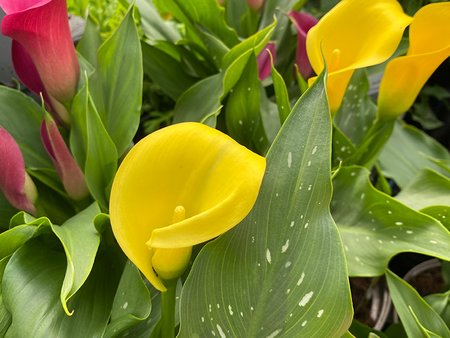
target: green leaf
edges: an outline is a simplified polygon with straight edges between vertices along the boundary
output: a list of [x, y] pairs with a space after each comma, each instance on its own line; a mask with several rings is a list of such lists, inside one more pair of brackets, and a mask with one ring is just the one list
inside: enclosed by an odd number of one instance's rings
[[157, 11], [152, 1], [142, 0], [136, 0], [136, 5], [141, 15], [141, 25], [145, 35], [148, 40], [155, 41], [160, 40], [169, 41], [174, 43], [181, 39], [180, 34], [176, 27], [176, 24], [168, 20], [164, 20], [161, 16]]
[[7, 332], [5, 337], [72, 337], [76, 338], [93, 337], [99, 337], [103, 334], [109, 318], [115, 291], [119, 280], [122, 267], [123, 256], [107, 251], [97, 258], [91, 274], [86, 282], [71, 300], [69, 306], [74, 309], [74, 313], [70, 318], [65, 314], [60, 304], [59, 296], [66, 269], [66, 259], [56, 239], [46, 236], [41, 236], [28, 242], [13, 254], [7, 265], [3, 277], [3, 297], [5, 308], [11, 313], [13, 320]]
[[7, 227], [9, 220], [12, 216], [18, 212], [18, 210], [11, 206], [9, 202], [4, 196], [2, 192], [0, 190], [0, 233], [4, 230], [2, 229], [7, 229]]
[[429, 169], [424, 169], [416, 175], [414, 179], [405, 186], [396, 197], [396, 199], [414, 209], [419, 210], [427, 207], [440, 205], [443, 206], [450, 206], [450, 178], [449, 178]]
[[420, 211], [434, 218], [439, 221], [450, 231], [450, 207], [448, 206], [431, 206], [423, 209]]
[[335, 116], [334, 121], [336, 125], [352, 142], [357, 147], [361, 144], [365, 136], [375, 121], [377, 107], [368, 96], [369, 82], [365, 70], [357, 70], [353, 75], [343, 98], [342, 104]]
[[350, 276], [377, 276], [382, 275], [388, 264], [391, 257], [401, 252], [416, 252], [450, 260], [450, 232], [434, 219], [424, 214], [409, 208], [395, 199], [375, 189], [370, 183], [368, 170], [361, 167], [341, 167], [333, 181], [334, 190], [332, 204], [332, 214], [337, 224], [347, 255], [348, 268]]
[[450, 325], [450, 291], [448, 291], [444, 293], [439, 293], [428, 295], [423, 299], [441, 316], [441, 317], [447, 325], [447, 326]]
[[150, 314], [152, 306], [150, 293], [143, 280], [138, 269], [129, 261], [128, 261], [123, 272], [114, 300], [112, 309], [110, 322], [106, 328], [105, 337], [114, 337], [123, 334], [128, 329], [138, 324], [147, 319]]
[[70, 311], [67, 306], [67, 302], [80, 288], [83, 285], [92, 269], [100, 241], [100, 234], [96, 231], [93, 221], [96, 215], [100, 213], [99, 207], [94, 203], [89, 207], [76, 215], [70, 219], [61, 226], [53, 225], [52, 229], [61, 242], [65, 252], [67, 260], [67, 268], [60, 294], [61, 303], [67, 315], [71, 315]]
[[408, 337], [428, 337], [430, 333], [432, 337], [450, 337], [450, 330], [439, 315], [423, 300], [414, 288], [390, 271], [386, 269], [386, 277], [391, 297], [397, 312], [407, 333]]
[[386, 176], [393, 178], [400, 187], [404, 187], [408, 183], [424, 168], [430, 168], [446, 175], [446, 171], [434, 163], [433, 159], [450, 160], [450, 154], [445, 148], [432, 138], [412, 126], [397, 122], [392, 135], [379, 157], [380, 166]]
[[133, 17], [133, 6], [130, 7], [122, 22], [113, 35], [104, 42], [98, 51], [97, 68], [91, 80], [91, 92], [93, 100], [100, 116], [111, 138], [115, 143], [119, 157], [130, 145], [139, 125], [142, 100], [143, 74], [141, 45]]
[[287, 88], [284, 80], [280, 73], [276, 69], [274, 65], [272, 55], [270, 55], [271, 59], [271, 76], [272, 76], [275, 93], [276, 101], [280, 118], [280, 122], [282, 125], [290, 113], [291, 109]]
[[102, 208], [108, 210], [109, 191], [117, 168], [118, 155], [114, 143], [106, 130], [92, 101], [89, 90], [89, 84], [87, 78], [85, 87], [79, 91], [74, 99], [72, 109], [72, 125], [70, 139], [71, 148], [75, 158], [80, 166], [84, 171], [87, 184], [92, 195], [99, 203]]
[[214, 113], [220, 106], [220, 102], [223, 91], [223, 78], [222, 73], [218, 73], [202, 80], [196, 83], [181, 95], [174, 110], [174, 123], [191, 121], [200, 122], [207, 116]]
[[233, 88], [228, 97], [225, 114], [225, 118], [228, 134], [237, 141], [253, 151], [263, 154], [267, 151], [268, 141], [262, 123], [260, 108], [260, 83], [258, 77], [258, 67], [256, 57], [252, 55], [248, 60], [247, 64], [242, 74], [240, 79]]
[[153, 46], [143, 42], [142, 44], [143, 62], [144, 72], [160, 87], [162, 91], [170, 97], [175, 100], [186, 90], [194, 84], [195, 80], [194, 78], [185, 73], [181, 61], [174, 58], [173, 56], [158, 48], [161, 44], [156, 44]]
[[195, 31], [197, 27], [201, 27], [206, 30], [215, 35], [229, 47], [233, 46], [239, 42], [236, 32], [227, 25], [225, 21], [223, 9], [220, 9], [216, 1], [206, 0], [182, 1], [184, 0], [164, 0], [162, 5], [162, 0], [154, 0], [155, 6], [163, 6], [167, 11], [171, 12], [176, 19], [185, 24]]
[[[3, 303], [2, 287], [2, 283], [0, 282], [0, 337], [4, 337], [5, 334], [7, 330], [11, 324], [11, 316], [9, 312], [6, 308]], [[9, 257], [5, 257], [7, 258], [0, 259], [0, 281], [1, 281], [3, 277], [4, 270], [9, 260]]]
[[77, 51], [95, 68], [97, 64], [97, 53], [102, 41], [100, 34], [100, 27], [94, 22], [90, 16], [87, 16], [86, 21], [84, 32], [82, 37], [77, 45]]
[[267, 159], [267, 168], [259, 196], [252, 211], [239, 225], [213, 242], [206, 244], [196, 259], [184, 286], [181, 301], [181, 325], [179, 335], [183, 337], [227, 336], [234, 337], [300, 336], [339, 337], [345, 333], [351, 322], [352, 312], [344, 254], [337, 230], [329, 212], [329, 204], [331, 197], [330, 167], [331, 149], [331, 123], [322, 76], [299, 101], [286, 121], [270, 150]]

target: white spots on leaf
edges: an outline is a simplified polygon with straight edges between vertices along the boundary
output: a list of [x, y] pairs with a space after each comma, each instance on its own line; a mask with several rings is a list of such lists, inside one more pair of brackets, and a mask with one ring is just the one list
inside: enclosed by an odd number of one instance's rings
[[122, 307], [124, 309], [126, 309], [128, 306], [128, 302], [125, 302]]
[[395, 235], [392, 236], [393, 239], [397, 239], [397, 236]]
[[349, 251], [349, 249], [347, 245], [344, 245], [344, 247], [345, 251]]
[[291, 266], [292, 262], [291, 261], [287, 261], [285, 264], [285, 268], [287, 268]]
[[302, 322], [301, 326], [304, 327], [306, 326], [307, 322], [306, 320]]
[[304, 279], [305, 275], [305, 274], [306, 273], [302, 272], [301, 276], [298, 281], [297, 284], [297, 286], [300, 286], [302, 283]]
[[311, 299], [314, 293], [315, 292], [311, 291], [307, 293], [306, 293], [300, 301], [298, 305], [301, 307], [303, 307], [308, 304], [308, 303]]
[[311, 167], [311, 161], [310, 159], [307, 163], [308, 168], [310, 165]]
[[308, 191], [311, 191], [312, 187], [312, 185], [309, 185], [308, 187]]
[[317, 318], [319, 318], [323, 315], [324, 311], [323, 309], [320, 309], [317, 314]]
[[311, 154], [314, 155], [317, 151], [318, 147], [317, 146], [313, 146], [315, 147], [313, 148]]
[[250, 308], [251, 311], [254, 311], [254, 309], [252, 305]]
[[243, 125], [243, 121], [242, 120], [238, 120], [239, 125], [243, 126], [241, 125]]
[[390, 215], [393, 213], [391, 212], [393, 211], [389, 210], [386, 212]]
[[357, 256], [355, 256], [355, 260], [358, 262], [361, 262], [361, 259]]
[[[356, 172], [352, 172], [350, 173], [350, 176], [352, 176], [353, 177], [356, 176]], [[345, 148], [345, 147], [344, 147]], [[342, 150], [342, 149], [341, 150]], [[345, 149], [344, 149], [345, 150]]]
[[365, 193], [363, 193], [360, 195], [360, 199], [363, 200], [365, 197]]
[[411, 230], [407, 230], [406, 233], [409, 234], [413, 234], [413, 231]]
[[266, 337], [267, 338], [273, 338], [277, 336], [278, 334], [282, 332], [282, 329], [278, 329], [276, 330]]
[[295, 223], [295, 221], [291, 221], [290, 226], [290, 227], [294, 227]]
[[383, 244], [383, 242], [380, 238], [378, 241], [379, 244]]
[[396, 225], [400, 226], [404, 224], [403, 223], [402, 221], [396, 221], [395, 224]]
[[210, 303], [208, 307], [209, 307], [209, 312], [212, 312], [212, 306]]
[[304, 217], [303, 213], [300, 217], [302, 220]]
[[305, 230], [309, 225], [309, 222], [306, 222], [304, 226]]
[[203, 324], [205, 321], [205, 319], [202, 315], [201, 320]]
[[438, 242], [434, 240], [430, 240], [429, 242], [433, 244], [438, 244]]
[[230, 305], [228, 305], [228, 309], [231, 316], [234, 314], [232, 308], [232, 306]]
[[288, 166], [288, 168], [291, 168], [292, 162], [292, 153], [290, 152], [288, 152], [287, 162]]
[[287, 289], [286, 292], [286, 294], [289, 294], [291, 290], [292, 289]]
[[271, 257], [271, 253], [269, 249], [267, 249], [266, 252], [266, 259], [269, 264], [271, 264], [272, 259]]
[[281, 253], [284, 253], [288, 250], [289, 246], [289, 240], [290, 239], [286, 240], [285, 244], [283, 245], [281, 249]]
[[255, 243], [255, 237], [254, 236], [250, 237], [252, 238], [252, 243]]
[[243, 312], [240, 312], [240, 316], [243, 317], [244, 317]]
[[218, 302], [217, 305], [216, 305], [219, 310], [220, 308], [220, 304]]
[[222, 338], [226, 338], [226, 336], [224, 332], [219, 324], [216, 324], [216, 327], [218, 331], [220, 337]]
[[366, 241], [367, 240], [370, 240], [370, 237], [369, 236], [365, 236]]

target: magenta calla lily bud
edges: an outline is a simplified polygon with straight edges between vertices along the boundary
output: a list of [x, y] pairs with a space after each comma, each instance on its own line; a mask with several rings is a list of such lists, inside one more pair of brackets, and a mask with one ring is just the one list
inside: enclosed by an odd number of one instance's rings
[[20, 210], [23, 210], [34, 215], [37, 213], [34, 204], [37, 198], [37, 191], [33, 182], [25, 170], [25, 166], [23, 157], [19, 147], [13, 137], [4, 129], [0, 127], [0, 189], [6, 198], [12, 206]]
[[273, 61], [273, 63], [275, 63], [276, 57], [276, 48], [275, 43], [271, 42], [269, 42], [266, 46], [260, 53], [257, 58], [258, 66], [258, 75], [260, 80], [263, 80], [269, 76], [271, 72], [271, 60], [270, 55], [272, 55]]
[[265, 0], [247, 0], [248, 6], [253, 10], [258, 11], [263, 7]]
[[[65, 107], [74, 96], [80, 72], [75, 50], [71, 37], [67, 13], [66, 0], [0, 0], [0, 5], [7, 14], [2, 21], [2, 33], [14, 39], [12, 53], [14, 66], [19, 77], [29, 88], [37, 93], [43, 92], [49, 99], [52, 107], [63, 121], [68, 122], [69, 120], [67, 111]], [[29, 67], [31, 62], [35, 67]]]
[[68, 195], [75, 200], [81, 200], [88, 196], [89, 192], [85, 180], [83, 173], [73, 157], [60, 133], [57, 125], [53, 119], [48, 115], [47, 115], [41, 126], [41, 138], [45, 149], [50, 157]]
[[306, 79], [313, 75], [313, 70], [307, 55], [306, 46], [306, 37], [308, 32], [310, 28], [317, 24], [318, 20], [312, 16], [303, 12], [299, 12], [291, 11], [288, 15], [292, 21], [297, 31], [297, 39], [296, 60], [296, 64], [302, 77]]

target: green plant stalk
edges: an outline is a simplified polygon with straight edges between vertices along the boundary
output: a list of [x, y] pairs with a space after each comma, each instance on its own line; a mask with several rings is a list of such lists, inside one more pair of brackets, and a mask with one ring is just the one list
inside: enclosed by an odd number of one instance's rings
[[166, 281], [167, 292], [161, 292], [161, 337], [168, 338], [175, 338], [175, 311], [176, 295], [177, 279], [174, 280]]

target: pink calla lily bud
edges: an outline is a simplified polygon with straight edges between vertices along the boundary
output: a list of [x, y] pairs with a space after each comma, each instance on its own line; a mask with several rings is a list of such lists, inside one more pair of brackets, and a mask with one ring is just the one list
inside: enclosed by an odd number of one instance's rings
[[297, 31], [297, 35], [296, 64], [302, 77], [306, 80], [313, 75], [313, 70], [307, 55], [306, 46], [306, 37], [309, 30], [311, 28], [316, 24], [317, 24], [318, 20], [312, 16], [303, 12], [299, 12], [291, 11], [288, 15], [292, 21]]
[[18, 145], [12, 136], [4, 129], [0, 127], [0, 189], [6, 198], [12, 206], [20, 210], [23, 210], [34, 215], [37, 213], [34, 204], [37, 198], [37, 190], [32, 180], [26, 172], [24, 160], [22, 154]]
[[53, 119], [48, 115], [47, 115], [41, 126], [41, 137], [44, 147], [51, 159], [67, 193], [73, 200], [81, 200], [88, 196], [89, 192], [85, 180], [83, 173], [70, 152], [63, 138], [60, 133], [57, 125]]
[[[7, 14], [2, 21], [2, 33], [14, 39], [12, 50], [13, 63], [19, 77], [29, 88], [37, 93], [43, 92], [45, 97], [49, 99], [50, 105], [64, 122], [68, 122], [68, 114], [64, 105], [68, 104], [74, 95], [80, 72], [75, 50], [71, 37], [67, 13], [66, 0], [0, 0], [0, 5]], [[31, 63], [35, 67], [30, 67]]]
[[269, 76], [271, 72], [271, 61], [270, 54], [272, 55], [273, 61], [275, 64], [276, 56], [276, 48], [275, 43], [271, 42], [269, 42], [266, 46], [260, 53], [257, 58], [258, 66], [258, 75], [260, 80], [263, 80]]
[[263, 7], [265, 0], [247, 0], [248, 6], [253, 10], [258, 11]]

